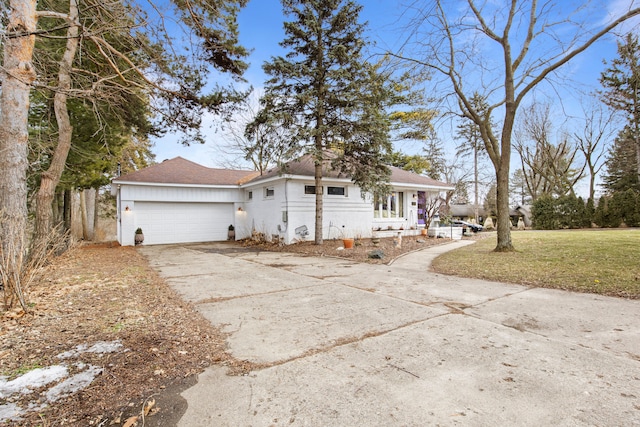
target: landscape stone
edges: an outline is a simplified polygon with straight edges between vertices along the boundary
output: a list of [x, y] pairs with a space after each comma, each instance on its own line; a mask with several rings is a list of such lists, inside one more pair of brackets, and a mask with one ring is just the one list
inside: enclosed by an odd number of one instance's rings
[[368, 257], [371, 259], [383, 259], [384, 257], [384, 252], [381, 250], [374, 250], [370, 252], [369, 251]]

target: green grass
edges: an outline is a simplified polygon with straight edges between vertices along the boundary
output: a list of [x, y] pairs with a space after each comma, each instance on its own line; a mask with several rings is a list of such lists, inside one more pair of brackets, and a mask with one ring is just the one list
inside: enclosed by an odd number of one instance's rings
[[43, 368], [41, 364], [37, 362], [31, 362], [33, 363], [23, 365], [11, 371], [7, 372], [3, 372], [2, 375], [7, 376], [8, 380], [12, 380], [29, 372], [36, 369]]
[[493, 253], [496, 242], [495, 235], [474, 244], [442, 255], [433, 262], [433, 269], [440, 273], [514, 283], [530, 286], [550, 288], [592, 293], [636, 299], [640, 298], [640, 229], [618, 229], [612, 230], [516, 231], [512, 232], [512, 240], [517, 252], [505, 253]]

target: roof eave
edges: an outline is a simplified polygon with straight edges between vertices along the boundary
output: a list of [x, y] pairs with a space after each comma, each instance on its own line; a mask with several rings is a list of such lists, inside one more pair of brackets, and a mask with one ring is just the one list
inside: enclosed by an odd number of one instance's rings
[[204, 188], [217, 188], [234, 189], [238, 189], [241, 187], [237, 184], [191, 184], [169, 183], [146, 182], [130, 181], [125, 181], [113, 180], [111, 185], [136, 185], [141, 186], [164, 187], [181, 187]]
[[420, 184], [412, 183], [394, 182], [390, 182], [390, 185], [394, 187], [401, 187], [421, 190], [426, 189], [431, 189], [441, 191], [446, 191], [453, 190], [456, 188], [453, 186], [447, 186], [435, 184]]

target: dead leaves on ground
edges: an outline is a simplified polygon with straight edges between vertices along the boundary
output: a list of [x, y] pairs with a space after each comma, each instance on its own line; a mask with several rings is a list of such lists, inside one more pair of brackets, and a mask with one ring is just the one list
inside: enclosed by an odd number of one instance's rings
[[145, 417], [152, 416], [160, 410], [157, 408], [155, 408], [155, 399], [150, 399], [145, 402], [141, 411], [140, 415], [133, 416], [128, 418], [123, 425], [123, 427], [136, 427], [139, 421], [143, 421]]

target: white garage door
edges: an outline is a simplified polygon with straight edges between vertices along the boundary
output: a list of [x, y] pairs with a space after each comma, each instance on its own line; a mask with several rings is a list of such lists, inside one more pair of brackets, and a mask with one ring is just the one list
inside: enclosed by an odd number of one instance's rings
[[144, 244], [161, 244], [218, 241], [227, 240], [228, 232], [228, 226], [233, 223], [233, 205], [229, 203], [179, 203], [157, 202], [135, 202], [135, 213], [136, 227], [142, 228], [144, 235]]

